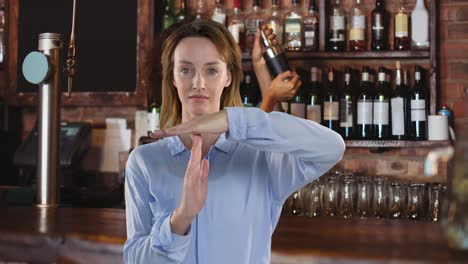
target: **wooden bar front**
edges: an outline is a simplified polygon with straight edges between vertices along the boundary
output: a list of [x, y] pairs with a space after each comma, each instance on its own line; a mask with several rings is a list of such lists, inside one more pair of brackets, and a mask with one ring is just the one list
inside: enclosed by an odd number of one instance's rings
[[[292, 216], [282, 216], [273, 236], [271, 263], [414, 263], [468, 263], [468, 252], [456, 252], [449, 249], [440, 225], [432, 222], [415, 222], [407, 220], [367, 219], [311, 218]], [[123, 263], [122, 255], [123, 245], [126, 239], [125, 210], [119, 209], [87, 209], [69, 208], [43, 209], [27, 207], [10, 207], [2, 209], [2, 217], [0, 217], [0, 261], [80, 263]]]

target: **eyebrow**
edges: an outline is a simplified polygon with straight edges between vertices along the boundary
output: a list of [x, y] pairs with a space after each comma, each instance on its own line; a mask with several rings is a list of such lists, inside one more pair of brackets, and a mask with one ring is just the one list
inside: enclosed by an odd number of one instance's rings
[[[193, 63], [189, 61], [181, 60], [180, 59], [179, 63], [184, 64], [186, 64], [193, 65]], [[221, 63], [217, 61], [212, 61], [214, 62], [209, 62], [204, 65], [217, 65]]]

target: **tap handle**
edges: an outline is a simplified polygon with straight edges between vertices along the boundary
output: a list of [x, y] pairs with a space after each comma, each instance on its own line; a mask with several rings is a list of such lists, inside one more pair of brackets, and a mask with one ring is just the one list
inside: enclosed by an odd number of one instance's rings
[[75, 57], [76, 53], [75, 42], [75, 27], [76, 5], [76, 0], [73, 0], [72, 26], [70, 38], [70, 43], [68, 49], [67, 59], [65, 69], [63, 70], [67, 73], [68, 79], [68, 97], [71, 97], [72, 86], [73, 84], [73, 79], [75, 75], [76, 71], [75, 66], [76, 62]]

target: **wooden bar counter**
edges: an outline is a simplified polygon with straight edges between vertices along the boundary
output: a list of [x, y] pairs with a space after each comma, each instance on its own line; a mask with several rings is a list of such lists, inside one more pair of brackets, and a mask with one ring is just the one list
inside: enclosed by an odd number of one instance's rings
[[[414, 222], [407, 220], [356, 219], [346, 220], [339, 218], [312, 218], [289, 216], [282, 216], [273, 237], [271, 263], [468, 263], [468, 252], [455, 252], [450, 250], [439, 224], [428, 222]], [[0, 207], [0, 263], [11, 261], [19, 262], [98, 263], [122, 263], [122, 249], [126, 238], [125, 219], [125, 211], [120, 209], [63, 208], [51, 209], [42, 209], [30, 207]]]

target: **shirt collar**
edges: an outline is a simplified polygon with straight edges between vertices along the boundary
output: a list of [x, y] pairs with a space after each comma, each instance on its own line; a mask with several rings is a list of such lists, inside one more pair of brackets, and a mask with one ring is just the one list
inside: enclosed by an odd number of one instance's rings
[[[175, 136], [168, 138], [169, 142], [169, 144], [168, 144], [170, 152], [172, 156], [175, 156], [181, 153], [186, 149], [184, 145], [178, 136]], [[214, 147], [221, 151], [225, 153], [230, 153], [233, 146], [233, 143], [227, 140], [226, 139], [225, 132], [218, 137], [218, 138], [215, 144], [214, 143]]]

